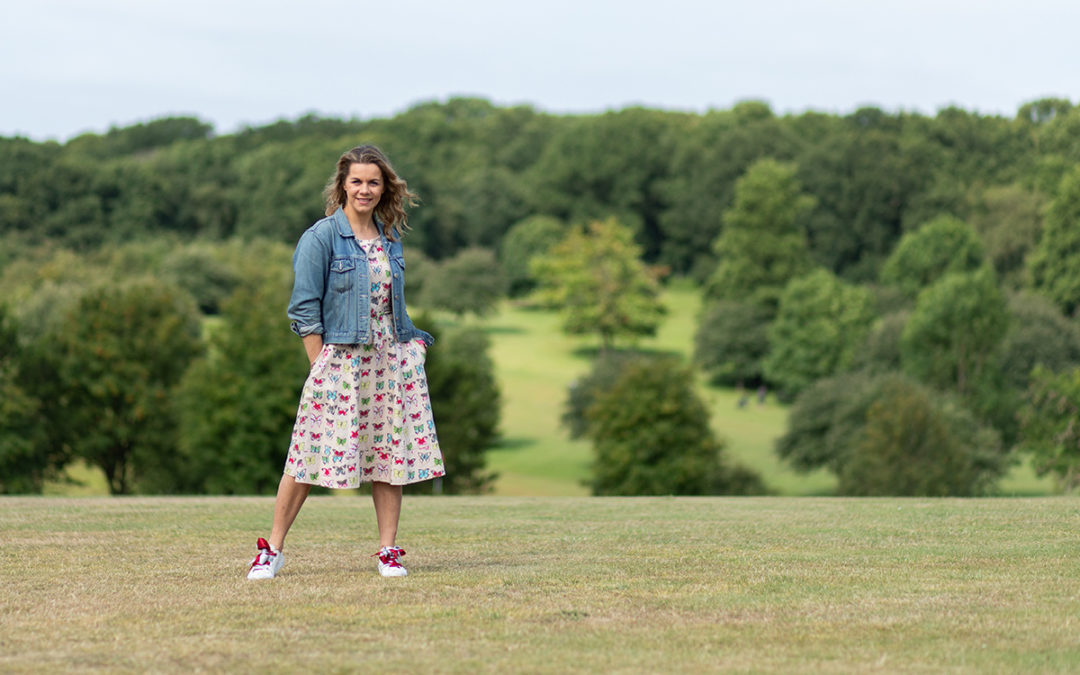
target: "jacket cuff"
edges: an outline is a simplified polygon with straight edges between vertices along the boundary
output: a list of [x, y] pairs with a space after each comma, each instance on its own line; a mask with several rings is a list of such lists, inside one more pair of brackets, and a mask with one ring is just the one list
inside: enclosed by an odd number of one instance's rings
[[302, 325], [297, 321], [292, 321], [290, 327], [293, 332], [300, 337], [305, 337], [311, 334], [323, 334], [324, 332], [323, 326], [320, 322], [312, 325]]

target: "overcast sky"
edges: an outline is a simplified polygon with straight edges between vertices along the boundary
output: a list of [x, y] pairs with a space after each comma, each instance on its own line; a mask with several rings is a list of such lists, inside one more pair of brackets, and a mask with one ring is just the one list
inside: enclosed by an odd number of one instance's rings
[[460, 95], [482, 96], [498, 104], [526, 103], [549, 112], [596, 112], [634, 104], [690, 111], [727, 108], [742, 99], [766, 99], [777, 112], [821, 111], [846, 114], [865, 104], [932, 114], [947, 104], [986, 114], [1012, 116], [1020, 104], [1050, 95], [1080, 101], [1080, 3], [1075, 0], [660, 0], [547, 0], [539, 3], [508, 0], [350, 0], [183, 0], [2, 0], [0, 16], [0, 135], [64, 140], [85, 131], [98, 131], [172, 114], [192, 114], [212, 123], [219, 134], [313, 111], [326, 116], [367, 118], [393, 115], [417, 103]]

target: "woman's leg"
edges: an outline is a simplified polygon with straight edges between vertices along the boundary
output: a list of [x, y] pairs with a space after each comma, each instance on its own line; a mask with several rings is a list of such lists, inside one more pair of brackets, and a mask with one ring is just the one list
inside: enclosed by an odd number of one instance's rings
[[380, 540], [380, 547], [393, 547], [395, 543], [402, 502], [402, 487], [374, 481], [372, 485], [372, 495], [375, 508]]
[[280, 482], [275, 502], [272, 531], [269, 542], [274, 549], [281, 550], [287, 533], [294, 521], [309, 493], [312, 485], [298, 482], [291, 476], [284, 474]]

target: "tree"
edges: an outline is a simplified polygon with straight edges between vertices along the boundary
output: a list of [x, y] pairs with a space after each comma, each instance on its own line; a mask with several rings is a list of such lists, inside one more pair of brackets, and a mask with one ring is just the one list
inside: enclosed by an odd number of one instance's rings
[[431, 263], [425, 273], [424, 286], [420, 304], [431, 309], [442, 309], [455, 313], [460, 317], [467, 313], [482, 316], [493, 311], [498, 301], [505, 296], [507, 285], [506, 275], [491, 249], [477, 248], [468, 248], [460, 251], [453, 257], [438, 263]]
[[497, 441], [500, 410], [500, 394], [489, 352], [489, 343], [485, 334], [474, 328], [460, 328], [443, 332], [423, 318], [418, 317], [418, 324], [429, 326], [436, 340], [427, 355], [426, 370], [433, 413], [447, 474], [439, 485], [445, 494], [480, 493], [486, 491], [497, 476], [487, 470], [485, 454]]
[[904, 370], [924, 382], [944, 391], [951, 390], [963, 395], [969, 394], [988, 370], [1008, 326], [1005, 298], [996, 283], [992, 269], [985, 267], [977, 272], [948, 274], [921, 292], [901, 337], [901, 353]]
[[881, 275], [882, 282], [900, 287], [907, 297], [914, 298], [924, 288], [950, 272], [970, 272], [978, 269], [986, 262], [982, 243], [973, 228], [956, 218], [949, 216], [941, 216], [927, 223], [920, 228], [903, 236], [885, 263]]
[[987, 493], [1006, 466], [996, 432], [980, 426], [969, 412], [952, 401], [940, 398], [929, 390], [909, 380], [892, 377], [884, 382], [879, 394], [867, 411], [864, 427], [848, 461], [840, 471], [838, 489], [841, 494], [864, 496], [971, 496]]
[[738, 385], [755, 386], [763, 380], [763, 362], [769, 347], [767, 330], [773, 314], [769, 309], [756, 304], [729, 300], [709, 302], [699, 324], [695, 339], [695, 362], [708, 374], [714, 383], [732, 386]]
[[88, 291], [63, 321], [59, 333], [47, 341], [52, 351], [60, 394], [55, 398], [44, 398], [43, 413], [63, 432], [74, 454], [103, 469], [112, 494], [128, 494], [137, 483], [153, 491], [159, 483], [168, 483], [177, 469], [175, 462], [176, 426], [172, 398], [174, 388], [192, 358], [200, 351], [198, 314], [190, 297], [159, 282], [145, 280]]
[[298, 339], [288, 330], [283, 310], [288, 300], [289, 288], [283, 279], [276, 283], [247, 283], [237, 288], [222, 305], [221, 319], [208, 338], [209, 348], [204, 357], [193, 362], [184, 375], [176, 395], [181, 425], [179, 448], [183, 463], [172, 490], [216, 494], [272, 494], [280, 481], [299, 395], [310, 368]]
[[20, 344], [17, 338], [18, 331], [5, 306], [0, 305], [0, 493], [40, 493], [45, 480], [56, 475], [66, 462], [67, 456], [62, 447], [48, 445], [44, 429], [49, 422], [41, 416], [41, 402], [19, 385], [22, 378]]
[[872, 296], [866, 289], [845, 284], [827, 270], [817, 270], [809, 275], [791, 280], [782, 294], [776, 319], [768, 328], [769, 353], [762, 364], [766, 378], [776, 384], [787, 395], [796, 395], [817, 379], [831, 375], [849, 367], [857, 350], [870, 330], [874, 315]]
[[1050, 202], [1046, 212], [1042, 235], [1028, 261], [1028, 268], [1034, 289], [1052, 299], [1066, 315], [1072, 315], [1080, 306], [1080, 165], [1068, 173], [1062, 180], [1056, 197]]
[[804, 220], [813, 209], [816, 200], [802, 192], [795, 175], [796, 167], [769, 159], [756, 161], [736, 183], [734, 203], [723, 215], [724, 228], [714, 245], [718, 263], [708, 285], [708, 297], [749, 302], [775, 308], [781, 291], [788, 281], [808, 271], [812, 265], [804, 231]]
[[1045, 200], [1041, 193], [1030, 190], [1018, 184], [989, 187], [977, 194], [970, 221], [985, 245], [987, 259], [992, 263], [1000, 278], [1016, 288], [1023, 283], [1024, 260], [1039, 238], [1042, 227], [1042, 216]]
[[588, 434], [594, 445], [592, 492], [597, 495], [730, 494], [750, 494], [763, 492], [760, 478], [749, 470], [727, 466], [722, 455], [723, 445], [712, 436], [706, 409], [694, 393], [692, 373], [669, 359], [637, 360], [628, 365], [619, 380], [607, 391], [598, 394], [588, 412]]
[[521, 296], [532, 290], [536, 284], [530, 268], [531, 259], [539, 255], [546, 254], [550, 249], [565, 237], [567, 228], [563, 222], [550, 216], [534, 215], [516, 223], [508, 230], [501, 243], [499, 258], [509, 280], [509, 291], [511, 296]]
[[640, 248], [633, 243], [631, 232], [613, 219], [591, 223], [587, 228], [575, 228], [547, 254], [533, 259], [532, 270], [539, 283], [536, 296], [543, 305], [560, 309], [564, 316], [563, 329], [570, 334], [599, 334], [604, 352], [610, 350], [617, 338], [654, 334], [664, 310], [658, 298], [658, 284], [650, 275], [640, 259]]
[[573, 381], [570, 385], [561, 421], [568, 430], [571, 438], [578, 439], [586, 436], [589, 424], [588, 411], [599, 395], [611, 389], [620, 378], [627, 366], [642, 358], [646, 358], [644, 354], [632, 351], [613, 351], [601, 355], [595, 360], [589, 373]]
[[838, 476], [850, 459], [852, 451], [859, 441], [869, 408], [879, 394], [884, 377], [894, 374], [878, 375], [863, 372], [841, 374], [817, 380], [797, 396], [788, 416], [787, 431], [776, 441], [776, 453], [798, 471], [807, 472], [823, 467]]
[[1041, 366], [1036, 368], [1028, 394], [1029, 402], [1021, 412], [1021, 449], [1031, 453], [1036, 471], [1041, 475], [1053, 473], [1064, 491], [1071, 491], [1080, 486], [1080, 392], [1080, 367], [1075, 367], [1068, 371], [1056, 374]]
[[1001, 370], [1008, 386], [1022, 392], [1027, 390], [1034, 367], [1041, 366], [1053, 373], [1060, 373], [1080, 364], [1080, 326], [1077, 322], [1068, 320], [1047, 297], [1029, 292], [1022, 292], [1009, 297], [1008, 308], [1011, 319], [1002, 343]]

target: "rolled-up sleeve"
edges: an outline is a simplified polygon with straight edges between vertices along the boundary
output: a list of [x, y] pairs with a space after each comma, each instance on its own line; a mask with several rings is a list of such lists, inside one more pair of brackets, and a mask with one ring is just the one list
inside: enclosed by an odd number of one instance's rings
[[294, 284], [287, 312], [290, 322], [290, 328], [297, 336], [304, 337], [311, 334], [324, 334], [322, 318], [322, 300], [324, 296], [329, 257], [329, 247], [317, 237], [313, 231], [309, 230], [300, 238], [293, 256]]

